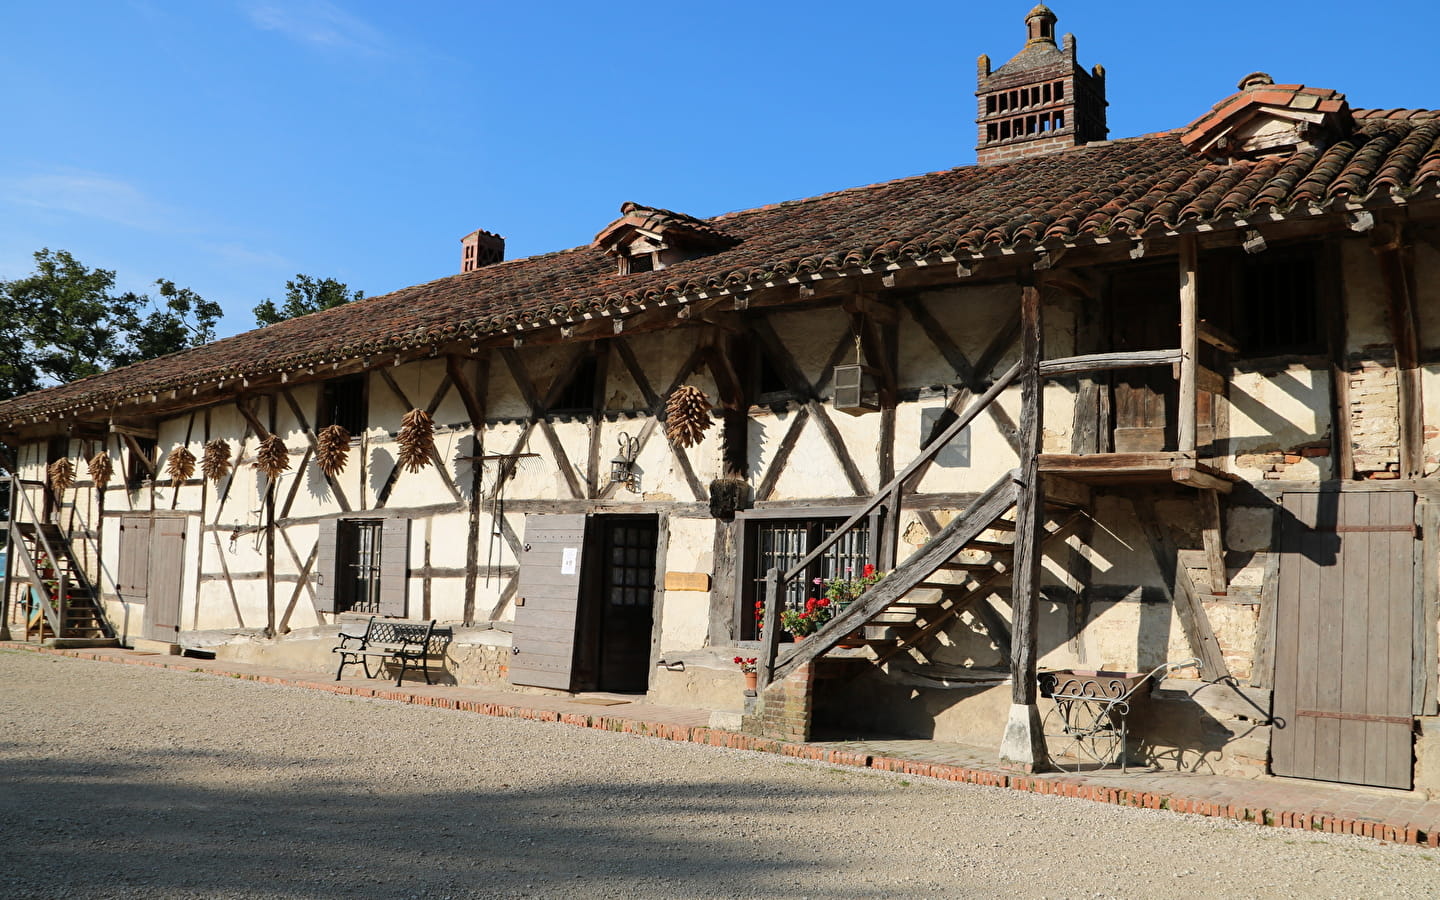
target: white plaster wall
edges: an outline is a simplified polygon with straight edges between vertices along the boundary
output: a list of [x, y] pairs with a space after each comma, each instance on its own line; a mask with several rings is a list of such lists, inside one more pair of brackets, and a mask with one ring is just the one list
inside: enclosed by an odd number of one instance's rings
[[[661, 642], [662, 653], [700, 649], [706, 646], [712, 591], [662, 591], [660, 602]], [[706, 518], [685, 518], [670, 515], [668, 519], [669, 542], [665, 550], [665, 569], [673, 572], [710, 573], [713, 569], [714, 520]]]

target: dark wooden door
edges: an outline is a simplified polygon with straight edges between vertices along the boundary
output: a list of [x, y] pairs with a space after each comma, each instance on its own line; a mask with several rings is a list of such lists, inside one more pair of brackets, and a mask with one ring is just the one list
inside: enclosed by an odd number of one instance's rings
[[1405, 491], [1284, 494], [1277, 618], [1272, 770], [1274, 774], [1409, 790], [1412, 778], [1412, 686], [1414, 566], [1416, 555], [1414, 495]]
[[152, 521], [150, 529], [147, 597], [143, 620], [143, 636], [151, 640], [178, 643], [181, 617], [181, 593], [186, 527], [186, 519], [181, 517], [158, 517]]
[[[1112, 283], [1112, 347], [1113, 351], [1173, 349], [1179, 347], [1179, 312], [1178, 277], [1173, 267], [1165, 266], [1116, 276]], [[1114, 452], [1152, 452], [1174, 447], [1178, 393], [1177, 381], [1170, 369], [1162, 367], [1117, 370], [1112, 376], [1114, 421]]]
[[576, 628], [585, 540], [586, 517], [582, 515], [531, 515], [526, 518], [525, 538], [522, 547], [511, 662], [509, 676], [511, 683], [571, 691], [575, 662]]
[[594, 598], [599, 609], [598, 661], [599, 659], [599, 690], [622, 692], [643, 692], [647, 690], [650, 675], [658, 533], [658, 521], [655, 516], [628, 517], [603, 517], [597, 520], [595, 529], [600, 540], [598, 595]]

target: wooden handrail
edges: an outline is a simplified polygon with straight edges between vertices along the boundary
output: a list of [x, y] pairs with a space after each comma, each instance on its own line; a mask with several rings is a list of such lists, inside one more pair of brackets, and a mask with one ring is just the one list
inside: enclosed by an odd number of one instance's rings
[[[38, 591], [44, 613], [56, 637], [64, 637], [61, 630], [63, 618], [60, 611], [53, 606], [47, 589], [27, 548], [23, 548], [23, 538], [20, 543], [22, 551], [19, 555], [26, 569], [30, 582], [29, 589], [34, 593]], [[54, 567], [56, 558], [44, 534], [41, 522], [22, 487], [26, 482], [12, 482], [12, 495], [19, 494], [18, 498], [27, 512], [29, 520], [34, 523], [38, 544]], [[57, 584], [57, 602], [63, 605], [67, 585], [65, 575], [56, 566]], [[12, 519], [9, 526], [13, 531], [18, 525]]]
[[818, 558], [863, 519], [869, 515], [894, 493], [898, 494], [904, 483], [923, 465], [935, 456], [997, 398], [1020, 374], [1021, 365], [1017, 362], [994, 382], [984, 394], [973, 402], [959, 418], [922, 449], [921, 453], [901, 472], [875, 493], [869, 501], [796, 564], [781, 575], [781, 585], [802, 574]]
[[1182, 362], [1184, 353], [1179, 349], [1168, 350], [1126, 351], [1086, 355], [1041, 361], [1039, 365], [1041, 377], [1053, 377], [1091, 372], [1143, 367], [1170, 365]]

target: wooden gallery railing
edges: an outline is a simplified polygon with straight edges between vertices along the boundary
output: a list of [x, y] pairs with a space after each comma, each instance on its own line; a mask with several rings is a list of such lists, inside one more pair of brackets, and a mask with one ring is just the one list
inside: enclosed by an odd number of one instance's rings
[[[770, 568], [764, 580], [764, 607], [759, 682], [762, 688], [826, 652], [838, 640], [858, 628], [911, 589], [914, 583], [945, 562], [957, 546], [974, 539], [1017, 501], [1020, 491], [1026, 489], [1026, 479], [1017, 471], [1006, 473], [965, 511], [898, 568], [802, 642], [786, 646], [779, 643], [780, 610], [790, 584], [807, 573], [809, 566], [851, 531], [883, 507], [889, 513], [886, 544], [893, 548], [901, 503], [907, 482], [1023, 374], [1024, 363], [1016, 363], [894, 478], [839, 527], [789, 569]], [[1168, 366], [1180, 368], [1179, 452], [1194, 452], [1196, 427], [1195, 353], [1174, 349], [1104, 353], [1040, 361], [1033, 365], [1039, 379], [1144, 367]], [[918, 578], [896, 578], [904, 568], [920, 572]]]

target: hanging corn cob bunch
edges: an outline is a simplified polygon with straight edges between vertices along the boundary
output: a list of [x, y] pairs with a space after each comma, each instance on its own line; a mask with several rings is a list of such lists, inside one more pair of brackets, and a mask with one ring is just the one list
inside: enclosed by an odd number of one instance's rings
[[399, 464], [405, 467], [407, 471], [416, 472], [429, 463], [435, 448], [433, 429], [433, 421], [428, 413], [418, 407], [406, 414], [402, 421], [402, 426], [397, 436], [397, 441], [399, 448]]
[[102, 450], [94, 455], [88, 462], [88, 471], [96, 489], [103, 491], [106, 487], [113, 473], [113, 466], [108, 453]]
[[227, 475], [231, 468], [231, 460], [232, 452], [227, 442], [221, 439], [214, 439], [205, 444], [201, 462], [202, 475], [216, 484]]
[[343, 472], [347, 463], [351, 439], [351, 435], [342, 425], [334, 424], [321, 430], [317, 438], [316, 461], [323, 474], [333, 477]]
[[682, 385], [671, 394], [666, 405], [666, 431], [671, 440], [683, 448], [693, 447], [702, 440], [705, 433], [713, 424], [710, 414], [711, 404], [703, 391], [690, 385]]
[[63, 495], [75, 482], [75, 471], [71, 460], [67, 457], [57, 460], [49, 466], [47, 470], [51, 487], [59, 495]]
[[273, 479], [290, 468], [289, 452], [284, 443], [278, 435], [273, 434], [260, 443], [255, 462], [254, 467], [265, 473], [267, 477]]
[[167, 458], [167, 470], [174, 483], [183, 483], [189, 480], [196, 468], [196, 458], [186, 447], [180, 446], [171, 451]]

